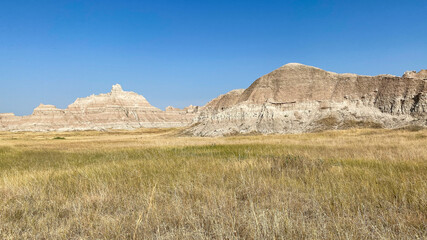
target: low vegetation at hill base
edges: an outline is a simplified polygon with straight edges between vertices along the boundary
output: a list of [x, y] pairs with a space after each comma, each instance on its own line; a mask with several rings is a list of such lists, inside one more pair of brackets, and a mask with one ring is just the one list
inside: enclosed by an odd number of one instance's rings
[[274, 135], [234, 136], [219, 138], [204, 138], [179, 136], [179, 129], [143, 129], [135, 131], [87, 132], [60, 133], [61, 141], [55, 140], [59, 133], [0, 133], [0, 239], [427, 239], [427, 129], [408, 130], [360, 129], [289, 135]]

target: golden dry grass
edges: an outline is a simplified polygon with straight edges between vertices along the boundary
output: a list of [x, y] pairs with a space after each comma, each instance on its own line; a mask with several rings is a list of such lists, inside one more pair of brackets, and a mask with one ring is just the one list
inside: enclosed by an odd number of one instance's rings
[[238, 136], [219, 138], [179, 137], [179, 129], [143, 129], [135, 131], [44, 133], [0, 133], [0, 239], [423, 239], [427, 238], [427, 130], [412, 131], [404, 130], [361, 129], [304, 134], [261, 136]]

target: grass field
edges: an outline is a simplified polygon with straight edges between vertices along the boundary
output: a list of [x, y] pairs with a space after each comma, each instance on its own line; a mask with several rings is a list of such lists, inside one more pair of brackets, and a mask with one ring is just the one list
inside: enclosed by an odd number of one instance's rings
[[306, 134], [262, 136], [238, 136], [219, 138], [203, 138], [179, 136], [177, 129], [160, 130], [147, 129], [135, 131], [52, 133], [0, 133], [0, 239], [427, 239], [427, 130], [411, 131], [407, 130], [359, 129]]

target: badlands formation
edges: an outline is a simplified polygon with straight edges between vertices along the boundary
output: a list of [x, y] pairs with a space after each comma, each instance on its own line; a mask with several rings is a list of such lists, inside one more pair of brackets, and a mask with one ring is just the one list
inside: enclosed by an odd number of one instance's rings
[[211, 136], [241, 133], [261, 133], [265, 134], [280, 133], [297, 133], [331, 129], [354, 127], [377, 127], [394, 128], [410, 125], [427, 126], [427, 71], [423, 70], [418, 73], [414, 71], [405, 73], [403, 77], [398, 77], [390, 75], [368, 76], [362, 76], [354, 74], [338, 74], [313, 67], [295, 63], [289, 63], [258, 79], [246, 90], [234, 90], [215, 99], [202, 108], [197, 118], [195, 126], [188, 130], [192, 134], [202, 136]]
[[144, 127], [149, 128], [181, 127], [189, 125], [196, 115], [197, 107], [190, 106], [184, 109], [174, 109], [168, 108], [165, 112], [152, 106], [144, 97], [133, 92], [123, 91], [119, 84], [113, 86], [111, 92], [106, 94], [94, 95], [84, 98], [79, 98], [66, 109], [59, 109], [52, 105], [47, 105], [41, 104], [34, 110], [32, 115], [26, 116], [15, 116], [11, 113], [5, 114], [0, 114], [0, 130], [5, 131], [63, 131], [86, 130], [125, 129], [132, 129]]
[[216, 98], [201, 108], [191, 106], [184, 109], [169, 107], [164, 111], [154, 107], [142, 96], [132, 92], [123, 91], [119, 85], [115, 85], [110, 93], [78, 99], [65, 110], [58, 109], [51, 105], [39, 105], [30, 116], [19, 117], [12, 114], [0, 114], [0, 131], [52, 131], [119, 129], [132, 129], [142, 127], [187, 127], [185, 133], [200, 136], [220, 136], [232, 134], [259, 133], [267, 134], [278, 133], [296, 133], [354, 127], [377, 127], [394, 128], [412, 125], [427, 127], [427, 70], [405, 72], [402, 77], [389, 75], [369, 76], [362, 76], [354, 74], [338, 74], [313, 67], [295, 63], [290, 63], [258, 79], [248, 89], [237, 89]]

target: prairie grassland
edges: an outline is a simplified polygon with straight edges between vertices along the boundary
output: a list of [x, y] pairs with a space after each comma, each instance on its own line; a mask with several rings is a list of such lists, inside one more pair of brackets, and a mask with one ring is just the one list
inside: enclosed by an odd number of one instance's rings
[[0, 133], [0, 239], [427, 239], [427, 130], [413, 131], [401, 130], [363, 129], [292, 135], [252, 136], [238, 136], [218, 138], [179, 137], [179, 129], [157, 130], [146, 129], [135, 131], [52, 133]]

